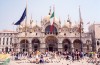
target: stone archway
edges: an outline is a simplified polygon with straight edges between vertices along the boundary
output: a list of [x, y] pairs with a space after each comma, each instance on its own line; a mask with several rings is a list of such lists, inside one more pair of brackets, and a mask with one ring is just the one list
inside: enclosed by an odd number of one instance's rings
[[65, 38], [62, 42], [63, 46], [63, 51], [71, 51], [71, 44], [70, 40], [66, 39]]
[[29, 44], [28, 40], [24, 39], [20, 41], [20, 51], [22, 52], [26, 52], [24, 51], [28, 52], [29, 50], [28, 42]]
[[36, 51], [39, 50], [40, 46], [40, 42], [39, 39], [36, 38], [32, 40], [32, 51]]
[[47, 37], [46, 37], [45, 41], [47, 50], [53, 52], [53, 51], [57, 51], [58, 49], [58, 41], [56, 37], [54, 36], [49, 36]]
[[81, 51], [81, 46], [82, 42], [78, 39], [76, 39], [76, 41], [75, 39], [73, 43], [74, 49], [75, 52], [77, 49], [77, 51]]
[[86, 52], [90, 52], [91, 51], [90, 46], [91, 41], [90, 40], [86, 40]]
[[100, 52], [100, 48], [99, 47], [98, 52]]

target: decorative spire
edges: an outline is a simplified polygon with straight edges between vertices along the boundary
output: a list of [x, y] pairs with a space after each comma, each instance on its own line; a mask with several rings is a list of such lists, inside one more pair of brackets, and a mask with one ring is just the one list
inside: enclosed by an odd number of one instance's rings
[[37, 25], [37, 19], [36, 21], [36, 27]]
[[69, 13], [68, 15], [68, 19], [67, 22], [69, 22], [69, 26], [71, 29], [71, 22], [69, 17]]
[[59, 23], [61, 26], [61, 21], [59, 16]]
[[70, 22], [69, 15], [68, 13], [68, 18], [67, 22]]
[[66, 22], [64, 19], [64, 24], [65, 26]]
[[33, 21], [32, 18], [32, 13], [31, 16], [30, 25], [30, 27]]
[[42, 25], [42, 15], [41, 17], [41, 27]]
[[49, 15], [51, 15], [51, 7], [50, 5]]
[[42, 22], [42, 15], [41, 17], [41, 24]]

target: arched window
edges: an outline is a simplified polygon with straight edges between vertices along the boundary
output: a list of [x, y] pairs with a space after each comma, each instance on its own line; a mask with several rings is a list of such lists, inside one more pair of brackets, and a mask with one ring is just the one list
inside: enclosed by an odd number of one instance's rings
[[10, 44], [12, 44], [12, 38], [10, 38]]
[[97, 41], [97, 45], [99, 45], [99, 41]]
[[52, 29], [52, 32], [57, 32], [57, 28], [53, 25], [54, 26], [49, 25], [45, 28], [45, 32], [51, 32]]
[[5, 38], [3, 38], [3, 46], [5, 42]]
[[7, 37], [6, 43], [8, 46], [8, 39]]
[[66, 36], [66, 33], [64, 33], [64, 36]]

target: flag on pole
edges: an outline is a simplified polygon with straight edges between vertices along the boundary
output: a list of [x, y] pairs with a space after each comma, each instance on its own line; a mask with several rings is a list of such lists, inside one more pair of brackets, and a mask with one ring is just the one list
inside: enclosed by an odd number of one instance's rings
[[26, 15], [26, 7], [20, 19], [19, 18], [19, 22], [18, 20], [14, 25], [20, 25], [21, 22], [25, 19]]
[[53, 18], [54, 16], [54, 12], [53, 12], [50, 18]]
[[68, 18], [67, 22], [69, 22], [69, 26], [71, 29], [71, 24], [72, 24], [69, 18], [69, 14], [68, 16]]
[[50, 17], [50, 21], [51, 19], [50, 24], [51, 24], [50, 28], [50, 32], [52, 32], [54, 27], [55, 15], [55, 7], [53, 7], [53, 12], [51, 16]]
[[51, 23], [50, 32], [52, 32], [53, 31], [54, 23], [54, 11], [50, 17], [51, 20], [50, 25]]
[[54, 17], [54, 11], [50, 17], [50, 21], [51, 19], [50, 23], [52, 26]]
[[50, 27], [50, 32], [52, 32], [54, 27], [54, 21], [53, 23]]

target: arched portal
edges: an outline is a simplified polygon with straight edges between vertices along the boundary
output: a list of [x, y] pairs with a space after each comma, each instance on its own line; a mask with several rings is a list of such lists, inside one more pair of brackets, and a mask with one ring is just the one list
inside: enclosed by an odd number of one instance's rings
[[81, 51], [81, 46], [82, 42], [78, 39], [76, 39], [76, 41], [75, 39], [73, 43], [74, 47], [75, 52], [77, 49], [77, 51]]
[[39, 50], [40, 46], [40, 42], [39, 39], [36, 38], [32, 40], [32, 51], [36, 51]]
[[58, 50], [58, 41], [56, 37], [52, 36], [48, 36], [45, 40], [46, 44], [46, 47], [48, 51], [53, 51], [51, 52], [56, 51]]
[[99, 47], [98, 52], [100, 52], [100, 48]]
[[22, 41], [21, 39], [20, 46], [20, 50], [21, 52], [25, 52], [26, 50], [26, 52], [30, 50], [29, 49], [28, 42], [29, 44], [28, 40], [24, 39]]
[[63, 45], [63, 50], [66, 51], [71, 51], [71, 43], [68, 39], [64, 39], [62, 43]]

